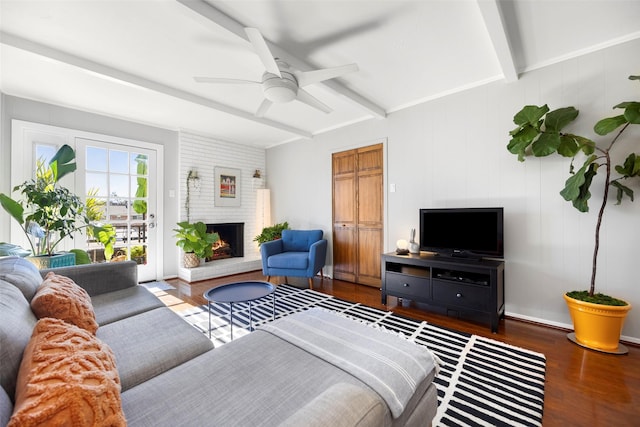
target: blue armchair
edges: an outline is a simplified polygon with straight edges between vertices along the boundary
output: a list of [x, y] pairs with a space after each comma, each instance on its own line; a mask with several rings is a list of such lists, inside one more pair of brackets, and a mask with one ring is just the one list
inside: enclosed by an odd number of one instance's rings
[[323, 230], [288, 230], [283, 230], [281, 239], [263, 243], [260, 245], [263, 273], [269, 281], [271, 276], [284, 276], [286, 282], [288, 276], [297, 277], [307, 277], [311, 289], [313, 285], [312, 279], [318, 271], [324, 279], [322, 270], [326, 261], [327, 240], [323, 238]]

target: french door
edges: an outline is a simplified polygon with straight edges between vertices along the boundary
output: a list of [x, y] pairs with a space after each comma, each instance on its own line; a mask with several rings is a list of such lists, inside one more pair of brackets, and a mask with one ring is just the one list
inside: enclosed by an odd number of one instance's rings
[[[116, 240], [112, 261], [133, 260], [138, 263], [138, 280], [143, 281], [156, 280], [157, 255], [156, 198], [156, 151], [138, 147], [110, 142], [81, 138], [76, 138], [77, 169], [75, 174], [76, 180], [75, 186], [77, 194], [84, 196], [86, 205], [95, 221], [113, 226]], [[104, 249], [94, 236], [87, 235], [87, 250], [94, 261], [104, 261]]]

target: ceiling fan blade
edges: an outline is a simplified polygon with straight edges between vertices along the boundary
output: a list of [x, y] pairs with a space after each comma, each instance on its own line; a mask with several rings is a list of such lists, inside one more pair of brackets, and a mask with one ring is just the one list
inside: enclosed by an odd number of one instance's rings
[[359, 70], [359, 69], [356, 63], [342, 66], [311, 71], [303, 72], [298, 71], [294, 72], [296, 78], [300, 87], [306, 86], [310, 84], [320, 82], [338, 77], [348, 73], [354, 72]]
[[280, 77], [282, 76], [275, 60], [262, 35], [258, 29], [247, 27], [245, 31], [257, 54], [265, 67], [267, 71]]
[[263, 117], [266, 113], [273, 103], [267, 99], [264, 99], [255, 114], [255, 116], [259, 117]]
[[193, 79], [199, 83], [212, 83], [216, 84], [220, 83], [225, 84], [261, 84], [261, 82], [253, 81], [238, 79], [225, 78], [207, 77], [201, 77], [197, 76]]
[[297, 92], [297, 95], [296, 99], [304, 103], [325, 113], [329, 113], [333, 111], [330, 107], [323, 103], [303, 89], [299, 88]]

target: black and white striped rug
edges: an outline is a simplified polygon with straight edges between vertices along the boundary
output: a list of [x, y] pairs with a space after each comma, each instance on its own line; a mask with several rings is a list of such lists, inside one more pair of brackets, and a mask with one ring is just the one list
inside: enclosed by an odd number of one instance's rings
[[[276, 318], [313, 307], [323, 307], [398, 332], [428, 347], [445, 363], [435, 380], [438, 393], [438, 410], [432, 426], [540, 426], [542, 421], [545, 373], [545, 355], [475, 335], [468, 334], [404, 317], [357, 303], [348, 302], [312, 290], [280, 285], [276, 291]], [[211, 304], [212, 340], [216, 347], [230, 341], [229, 308], [228, 304]], [[234, 308], [233, 339], [249, 333], [248, 303], [235, 303]], [[253, 327], [272, 320], [272, 299], [271, 296], [252, 302]], [[178, 313], [186, 320], [204, 333], [208, 334], [209, 319], [206, 305]]]

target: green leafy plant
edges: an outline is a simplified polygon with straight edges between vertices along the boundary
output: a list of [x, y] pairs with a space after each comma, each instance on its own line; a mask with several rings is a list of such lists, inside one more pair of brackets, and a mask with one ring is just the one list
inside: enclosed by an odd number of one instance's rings
[[133, 208], [136, 213], [143, 215], [147, 213], [147, 204], [146, 200], [148, 188], [147, 183], [148, 183], [147, 176], [148, 173], [147, 156], [143, 155], [139, 155], [134, 159], [137, 164], [136, 170], [137, 178], [136, 177], [137, 187], [135, 195], [136, 199], [133, 203]]
[[73, 233], [85, 229], [94, 235], [98, 236], [98, 240], [105, 245], [105, 251], [115, 243], [115, 229], [93, 223], [79, 197], [66, 188], [59, 185], [59, 181], [66, 175], [76, 170], [75, 153], [69, 145], [63, 145], [56, 153], [46, 167], [43, 161], [38, 161], [35, 179], [31, 179], [14, 187], [13, 191], [19, 191], [22, 195], [22, 200], [17, 201], [0, 192], [0, 203], [5, 211], [16, 220], [27, 237], [34, 255], [53, 255], [56, 247], [66, 237], [73, 238]]
[[[116, 232], [115, 227], [111, 224], [104, 224], [100, 226], [87, 227], [87, 236], [95, 239], [105, 247], [104, 252], [105, 260], [109, 261], [112, 257], [114, 253], [114, 247], [116, 243]], [[97, 224], [105, 217], [106, 207], [106, 201], [96, 197], [98, 190], [97, 188], [92, 188], [88, 193], [85, 203], [85, 208], [86, 216], [92, 224]]]
[[260, 245], [265, 242], [271, 241], [273, 240], [280, 239], [282, 235], [282, 231], [289, 228], [288, 222], [283, 222], [275, 225], [263, 228], [262, 232], [252, 240], [255, 241]]
[[[588, 202], [591, 197], [590, 187], [599, 171], [604, 170], [605, 175], [603, 196], [597, 218], [595, 233], [595, 242], [592, 263], [592, 273], [589, 291], [585, 293], [575, 293], [577, 299], [585, 300], [587, 298], [592, 302], [610, 304], [609, 296], [602, 302], [595, 292], [596, 275], [602, 218], [607, 205], [610, 187], [616, 191], [616, 204], [620, 204], [625, 197], [633, 202], [635, 193], [626, 183], [628, 179], [640, 177], [640, 153], [629, 153], [622, 164], [614, 167], [617, 177], [612, 178], [612, 167], [611, 150], [631, 124], [640, 124], [640, 101], [618, 103], [612, 108], [624, 110], [622, 114], [600, 120], [594, 125], [594, 130], [597, 135], [603, 136], [617, 131], [610, 142], [603, 146], [599, 146], [591, 139], [573, 134], [562, 132], [564, 128], [576, 119], [579, 113], [573, 106], [550, 111], [547, 105], [539, 106], [527, 105], [514, 116], [515, 129], [510, 132], [511, 139], [507, 147], [510, 152], [518, 156], [518, 161], [523, 161], [528, 154], [540, 157], [556, 154], [571, 158], [570, 174], [560, 195], [580, 212], [589, 212]], [[575, 162], [578, 156], [584, 157], [583, 164], [576, 169]], [[640, 80], [640, 76], [630, 76], [629, 80]], [[636, 141], [635, 147], [640, 148]]]
[[212, 245], [218, 241], [219, 237], [218, 233], [207, 233], [207, 226], [202, 222], [191, 223], [184, 221], [176, 224], [180, 227], [175, 230], [177, 239], [176, 245], [181, 248], [186, 253], [194, 253], [200, 258], [212, 257], [213, 253]]
[[76, 265], [90, 264], [92, 262], [90, 257], [87, 251], [80, 249], [73, 249], [69, 250], [76, 255], [75, 262]]

